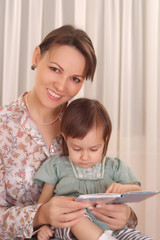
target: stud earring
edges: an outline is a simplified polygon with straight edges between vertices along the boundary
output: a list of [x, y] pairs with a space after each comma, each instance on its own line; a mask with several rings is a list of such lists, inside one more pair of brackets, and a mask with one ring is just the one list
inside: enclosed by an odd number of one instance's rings
[[31, 70], [35, 70], [36, 66], [37, 65], [32, 64], [34, 65], [31, 65]]

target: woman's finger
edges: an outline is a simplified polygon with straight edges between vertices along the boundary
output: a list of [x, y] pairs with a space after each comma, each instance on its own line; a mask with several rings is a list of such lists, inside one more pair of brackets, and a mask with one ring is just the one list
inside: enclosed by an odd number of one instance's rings
[[93, 215], [94, 215], [100, 220], [106, 223], [110, 228], [114, 230], [115, 229], [119, 229], [123, 228], [126, 224], [129, 218], [130, 214], [130, 209], [127, 205], [123, 204], [111, 204], [109, 205], [97, 205], [97, 207], [92, 210]]

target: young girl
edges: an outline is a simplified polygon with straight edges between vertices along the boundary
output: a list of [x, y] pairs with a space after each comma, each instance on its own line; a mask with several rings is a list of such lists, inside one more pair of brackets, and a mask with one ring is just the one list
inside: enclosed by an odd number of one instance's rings
[[[65, 111], [61, 123], [61, 132], [65, 141], [66, 145], [64, 144], [64, 157], [54, 157], [47, 159], [35, 175], [35, 181], [41, 186], [45, 183], [38, 203], [44, 203], [49, 201], [53, 196], [67, 196], [71, 198], [75, 198], [82, 194], [107, 192], [120, 193], [131, 191], [136, 191], [140, 190], [140, 184], [137, 178], [129, 167], [125, 165], [122, 161], [116, 158], [114, 159], [105, 157], [111, 133], [111, 122], [108, 114], [103, 105], [96, 100], [83, 98], [72, 101]], [[60, 238], [67, 239], [73, 238], [73, 234], [78, 240], [88, 240], [117, 239], [110, 235], [115, 235], [118, 233], [110, 231], [108, 226], [96, 218], [92, 213], [93, 208], [89, 207], [86, 211], [85, 215], [81, 217], [77, 224], [73, 225], [70, 229], [55, 229], [55, 236]], [[44, 226], [38, 231], [38, 240], [47, 239], [52, 235], [52, 231], [48, 226]]]

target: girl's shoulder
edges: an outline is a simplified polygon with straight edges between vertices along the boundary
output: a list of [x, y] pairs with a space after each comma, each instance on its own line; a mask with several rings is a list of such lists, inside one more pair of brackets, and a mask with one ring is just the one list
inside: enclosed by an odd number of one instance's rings
[[105, 157], [104, 159], [105, 163], [105, 166], [113, 169], [118, 169], [122, 163], [122, 161], [118, 158], [114, 157], [116, 158], [109, 157]]
[[47, 166], [46, 165], [50, 167], [57, 166], [58, 164], [58, 166], [62, 165], [62, 166], [70, 164], [70, 161], [68, 157], [66, 156], [53, 156], [44, 161], [43, 166]]

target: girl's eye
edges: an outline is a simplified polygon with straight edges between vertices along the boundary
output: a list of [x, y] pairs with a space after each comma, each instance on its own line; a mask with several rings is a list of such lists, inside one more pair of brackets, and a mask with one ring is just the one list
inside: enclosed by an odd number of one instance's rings
[[51, 70], [55, 72], [60, 72], [58, 68], [54, 67], [50, 67]]
[[80, 151], [80, 148], [73, 148], [74, 151]]
[[91, 151], [95, 152], [99, 149], [95, 148], [97, 149], [94, 148], [92, 149], [91, 150]]
[[80, 79], [76, 77], [72, 77], [72, 80], [75, 82], [80, 82]]

